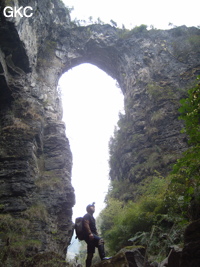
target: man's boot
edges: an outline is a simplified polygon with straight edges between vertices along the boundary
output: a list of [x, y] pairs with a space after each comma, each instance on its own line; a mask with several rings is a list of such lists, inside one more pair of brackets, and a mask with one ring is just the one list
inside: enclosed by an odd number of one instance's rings
[[99, 255], [102, 261], [105, 257], [104, 245], [102, 244], [100, 245], [98, 245], [98, 249]]
[[104, 245], [103, 244], [98, 246], [99, 255], [102, 261], [103, 260], [107, 260], [113, 258], [111, 257], [105, 257]]
[[91, 253], [90, 252], [87, 256], [86, 263], [86, 267], [91, 267], [92, 263], [93, 254]]
[[105, 257], [104, 243], [103, 239], [100, 239], [98, 245], [98, 249], [99, 255], [102, 261]]

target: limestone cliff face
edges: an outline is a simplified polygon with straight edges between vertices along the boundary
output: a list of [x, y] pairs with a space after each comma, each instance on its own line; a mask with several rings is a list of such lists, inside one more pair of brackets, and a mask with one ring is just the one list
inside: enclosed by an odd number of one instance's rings
[[[1, 221], [0, 246], [5, 248], [4, 262], [16, 257], [18, 251], [23, 251], [25, 258], [41, 252], [49, 252], [53, 251], [64, 257], [72, 232], [72, 224], [71, 219], [74, 202], [74, 193], [71, 183], [71, 177], [72, 157], [68, 140], [65, 134], [65, 126], [62, 120], [62, 106], [57, 84], [60, 77], [67, 70], [82, 63], [90, 63], [95, 65], [117, 80], [125, 97], [125, 115], [124, 120], [128, 122], [127, 131], [123, 133], [124, 142], [122, 146], [116, 147], [120, 158], [111, 168], [111, 179], [119, 179], [123, 176], [134, 182], [138, 182], [145, 173], [151, 171], [148, 166], [159, 160], [160, 170], [164, 172], [167, 164], [176, 159], [168, 157], [163, 158], [159, 155], [179, 154], [186, 147], [186, 143], [180, 134], [181, 124], [177, 120], [177, 103], [183, 92], [177, 88], [186, 88], [200, 71], [199, 50], [200, 31], [195, 28], [182, 27], [166, 31], [155, 30], [147, 31], [139, 29], [131, 32], [117, 29], [108, 25], [93, 25], [85, 27], [77, 27], [71, 23], [68, 12], [59, 0], [35, 0], [27, 3], [33, 7], [34, 13], [32, 17], [5, 18], [1, 12], [0, 19], [0, 161], [0, 201]], [[27, 1], [15, 0], [11, 2], [16, 6], [25, 6]], [[145, 171], [137, 166], [142, 163], [146, 163]], [[8, 1], [1, 1], [1, 11]]]
[[[38, 253], [52, 251], [65, 258], [66, 250], [71, 238], [73, 225], [71, 220], [74, 201], [74, 192], [71, 183], [72, 156], [68, 140], [65, 135], [65, 126], [62, 120], [62, 111], [61, 100], [57, 88], [62, 62], [55, 56], [55, 48], [59, 39], [60, 30], [63, 26], [67, 30], [69, 26], [69, 15], [60, 1], [29, 1], [29, 5], [33, 6], [34, 14], [32, 18], [16, 18], [6, 19], [1, 13], [0, 42], [1, 49], [0, 54], [1, 61], [0, 68], [0, 172], [0, 194], [1, 198], [0, 209], [0, 247], [5, 249], [2, 258], [4, 265], [20, 266], [21, 261]], [[14, 1], [14, 6], [22, 6], [27, 5], [27, 1]], [[1, 12], [4, 7], [1, 1]]]

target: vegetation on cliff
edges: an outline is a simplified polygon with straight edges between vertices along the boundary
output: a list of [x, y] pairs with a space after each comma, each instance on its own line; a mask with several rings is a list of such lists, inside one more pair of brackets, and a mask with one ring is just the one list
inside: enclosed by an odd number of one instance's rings
[[[183, 245], [183, 234], [185, 226], [191, 221], [200, 218], [200, 205], [199, 182], [200, 172], [199, 168], [200, 164], [200, 86], [199, 80], [200, 76], [198, 76], [196, 85], [188, 91], [188, 96], [180, 101], [181, 105], [179, 110], [180, 114], [179, 119], [184, 120], [185, 126], [181, 131], [186, 133], [188, 137], [188, 142], [190, 146], [170, 169], [172, 170], [168, 175], [162, 176], [155, 168], [154, 175], [148, 176], [140, 183], [129, 181], [120, 176], [120, 179], [115, 179], [111, 180], [110, 189], [106, 198], [106, 207], [100, 215], [102, 221], [101, 230], [108, 246], [109, 253], [114, 253], [124, 246], [133, 243], [137, 245], [144, 245], [147, 249], [150, 255], [158, 259], [165, 257], [169, 246], [176, 244]], [[115, 162], [116, 151], [111, 151], [112, 156], [111, 160]], [[128, 127], [126, 122], [119, 127]], [[117, 140], [112, 140], [112, 142], [117, 142]], [[133, 192], [131, 200], [131, 192]]]

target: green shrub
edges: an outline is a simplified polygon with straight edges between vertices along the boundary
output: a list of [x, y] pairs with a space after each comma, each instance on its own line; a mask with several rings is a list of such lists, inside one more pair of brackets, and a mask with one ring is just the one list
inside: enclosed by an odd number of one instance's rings
[[107, 206], [100, 215], [103, 217], [103, 223], [101, 227], [101, 230], [111, 252], [116, 251], [123, 247], [127, 245], [128, 240], [136, 233], [140, 231], [149, 231], [155, 222], [156, 215], [160, 214], [165, 212], [163, 197], [165, 192], [165, 188], [167, 184], [166, 180], [159, 177], [155, 176], [151, 182], [146, 183], [145, 188], [143, 185], [143, 193], [141, 190], [142, 195], [136, 202], [130, 201], [127, 203], [120, 202], [115, 199], [108, 199]]

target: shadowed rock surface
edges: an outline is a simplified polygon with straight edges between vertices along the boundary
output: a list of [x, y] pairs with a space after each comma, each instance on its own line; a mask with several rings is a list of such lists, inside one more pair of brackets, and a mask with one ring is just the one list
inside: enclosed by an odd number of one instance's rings
[[98, 264], [93, 265], [93, 267], [149, 267], [149, 265], [145, 260], [145, 249], [143, 248], [124, 248], [118, 252], [112, 259], [106, 260], [103, 261]]
[[[119, 147], [119, 159], [111, 167], [110, 175], [111, 179], [121, 176], [134, 183], [140, 182], [145, 176], [153, 171], [156, 163], [159, 165], [158, 170], [163, 174], [168, 171], [167, 166], [176, 160], [187, 146], [185, 138], [180, 132], [181, 122], [177, 120], [177, 103], [200, 71], [200, 30], [194, 28], [180, 27], [166, 31], [162, 30], [148, 30], [141, 29], [133, 31], [121, 30], [109, 25], [93, 25], [85, 27], [76, 27], [70, 20], [69, 12], [59, 0], [29, 1], [29, 5], [33, 7], [34, 13], [32, 17], [5, 18], [2, 13], [7, 1], [1, 1], [0, 6], [1, 11], [0, 18], [0, 213], [0, 246], [3, 252], [2, 257], [3, 266], [11, 266], [14, 261], [15, 266], [21, 266], [27, 259], [40, 253], [48, 253], [53, 251], [64, 259], [67, 247], [70, 242], [73, 226], [71, 219], [72, 215], [72, 208], [75, 202], [74, 193], [71, 183], [72, 156], [69, 143], [65, 133], [65, 126], [62, 120], [62, 108], [61, 97], [57, 88], [58, 80], [65, 71], [82, 63], [90, 63], [95, 65], [117, 80], [125, 98], [125, 111], [124, 120], [129, 122], [124, 137], [123, 147]], [[19, 6], [25, 6], [27, 1], [20, 0], [12, 3]], [[146, 164], [145, 169], [138, 168], [141, 163]]]
[[200, 220], [195, 220], [197, 221], [192, 222], [186, 229], [184, 237], [184, 247], [182, 253], [181, 262], [180, 267], [196, 267], [200, 266], [200, 253], [199, 255], [200, 247]]

